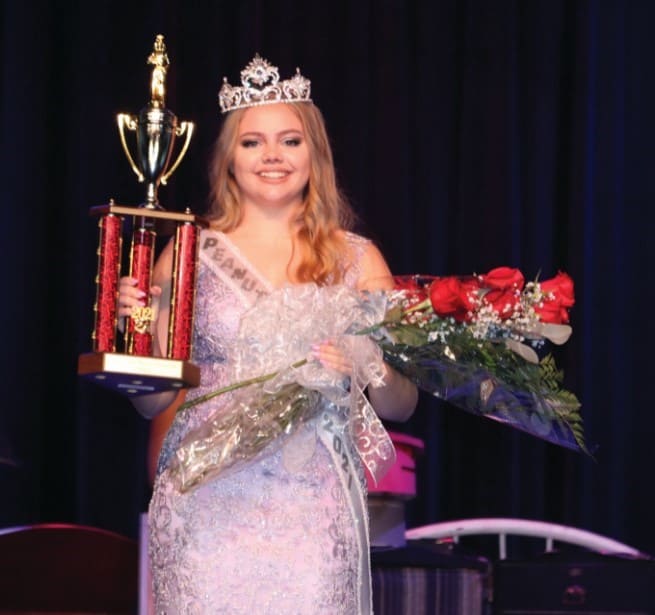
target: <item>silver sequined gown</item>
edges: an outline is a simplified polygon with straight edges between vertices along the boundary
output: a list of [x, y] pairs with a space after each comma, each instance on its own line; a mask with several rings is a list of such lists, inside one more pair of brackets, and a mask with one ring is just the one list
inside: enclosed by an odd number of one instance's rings
[[[318, 437], [313, 423], [285, 443], [240, 470], [220, 476], [185, 494], [179, 492], [170, 479], [168, 466], [181, 437], [197, 426], [218, 401], [204, 403], [178, 414], [166, 438], [159, 461], [159, 467], [149, 511], [150, 547], [156, 613], [171, 615], [322, 615], [358, 615], [358, 584], [370, 582], [370, 578], [358, 578], [357, 570], [360, 545], [355, 527], [363, 521], [354, 519], [331, 457]], [[230, 359], [230, 343], [236, 335], [241, 315], [249, 306], [201, 259], [197, 287], [193, 361], [201, 367], [202, 385], [190, 393], [193, 397], [225, 385], [225, 365]], [[367, 241], [351, 233], [348, 240], [357, 256], [363, 253]], [[356, 263], [347, 273], [345, 283], [354, 286], [359, 273]], [[264, 286], [269, 286], [252, 267], [248, 267]]]

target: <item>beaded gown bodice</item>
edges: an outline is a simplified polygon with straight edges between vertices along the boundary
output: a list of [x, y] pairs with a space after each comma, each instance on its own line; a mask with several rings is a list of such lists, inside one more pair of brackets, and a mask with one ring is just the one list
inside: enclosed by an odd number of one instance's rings
[[[313, 420], [251, 461], [181, 494], [170, 475], [170, 462], [183, 437], [197, 427], [230, 398], [226, 395], [179, 412], [163, 444], [149, 512], [150, 552], [157, 614], [176, 615], [267, 615], [354, 615], [362, 612], [357, 599], [361, 583], [370, 583], [357, 568], [362, 547], [357, 538], [357, 526], [365, 521], [356, 518], [338, 476], [332, 456], [317, 434], [317, 419]], [[240, 317], [251, 306], [231, 280], [241, 283], [249, 276], [264, 288], [271, 286], [240, 256], [248, 272], [230, 270], [230, 262], [219, 272], [201, 259], [197, 281], [193, 360], [201, 368], [201, 385], [188, 394], [195, 397], [227, 384], [231, 342], [237, 335]], [[360, 274], [357, 263], [367, 243], [365, 239], [349, 233], [348, 240], [354, 258], [343, 283], [354, 287]], [[224, 235], [205, 230], [200, 240], [217, 236], [238, 255], [238, 251]]]

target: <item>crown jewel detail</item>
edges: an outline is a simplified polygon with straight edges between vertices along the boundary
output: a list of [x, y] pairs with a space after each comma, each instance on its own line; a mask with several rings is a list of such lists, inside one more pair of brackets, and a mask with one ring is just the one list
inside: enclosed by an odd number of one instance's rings
[[219, 102], [222, 114], [233, 110], [266, 104], [294, 102], [311, 102], [311, 82], [300, 74], [299, 68], [296, 69], [296, 74], [289, 79], [280, 81], [278, 68], [256, 54], [254, 58], [240, 73], [242, 86], [231, 86], [225, 78], [219, 93]]

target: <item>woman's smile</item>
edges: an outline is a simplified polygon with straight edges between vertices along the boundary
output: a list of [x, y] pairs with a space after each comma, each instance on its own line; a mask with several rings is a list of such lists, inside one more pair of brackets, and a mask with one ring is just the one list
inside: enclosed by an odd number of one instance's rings
[[233, 172], [240, 191], [240, 198], [244, 206], [296, 208], [302, 203], [310, 172], [310, 157], [303, 126], [298, 116], [288, 104], [273, 104], [249, 108], [244, 114], [239, 125], [239, 135], [233, 157]]

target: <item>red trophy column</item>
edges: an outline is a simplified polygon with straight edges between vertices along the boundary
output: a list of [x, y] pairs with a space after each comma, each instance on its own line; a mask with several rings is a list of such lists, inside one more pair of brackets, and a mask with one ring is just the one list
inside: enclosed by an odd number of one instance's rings
[[194, 303], [199, 232], [198, 226], [194, 223], [186, 222], [177, 226], [175, 240], [173, 283], [173, 289], [171, 301], [171, 317], [169, 329], [167, 354], [168, 358], [187, 361], [190, 357], [191, 353]]
[[116, 303], [121, 261], [122, 231], [122, 218], [113, 214], [107, 214], [100, 219], [98, 225], [100, 229], [98, 252], [98, 267], [96, 281], [95, 326], [92, 336], [94, 352], [114, 352], [116, 348], [116, 316], [117, 308]]
[[[150, 298], [150, 289], [152, 282], [152, 270], [154, 261], [155, 233], [143, 224], [133, 232], [131, 252], [130, 276], [137, 280], [137, 288], [146, 293], [146, 298]], [[131, 355], [146, 356], [152, 356], [152, 340], [151, 325], [154, 319], [152, 306], [148, 305], [132, 309], [132, 315], [128, 320], [126, 332], [126, 353]]]

